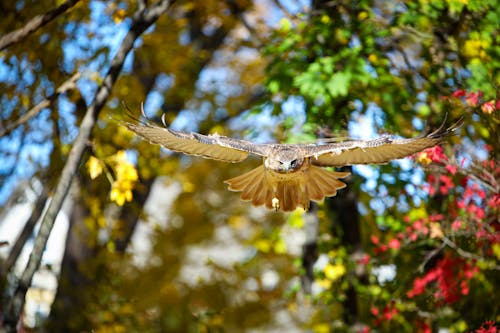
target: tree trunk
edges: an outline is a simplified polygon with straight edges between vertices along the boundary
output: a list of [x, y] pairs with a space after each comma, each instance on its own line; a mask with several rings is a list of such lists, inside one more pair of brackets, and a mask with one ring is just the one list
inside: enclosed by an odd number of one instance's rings
[[[75, 179], [71, 193], [74, 202], [69, 220], [69, 227], [65, 251], [61, 265], [61, 271], [59, 279], [59, 284], [55, 300], [51, 310], [51, 322], [49, 328], [51, 332], [73, 332], [75, 327], [85, 327], [84, 318], [77, 313], [84, 303], [84, 290], [92, 284], [92, 280], [84, 274], [81, 268], [81, 264], [94, 257], [96, 253], [97, 249], [88, 245], [91, 243], [96, 243], [96, 239], [90, 239], [91, 235], [84, 223], [84, 218], [90, 214], [81, 197], [80, 183]], [[66, 319], [71, 318], [71, 321]]]
[[[357, 207], [357, 198], [350, 181], [347, 181], [347, 187], [339, 191], [335, 197], [329, 198], [327, 202], [329, 209], [336, 214], [332, 223], [332, 234], [336, 235], [340, 237], [343, 245], [351, 255], [355, 252], [361, 250], [361, 238], [359, 213]], [[344, 307], [344, 320], [346, 324], [352, 325], [357, 321], [358, 309], [357, 295], [353, 285], [351, 283], [346, 292], [346, 298], [343, 303]], [[346, 167], [341, 170], [352, 172], [352, 167]]]
[[45, 206], [46, 201], [48, 197], [48, 190], [45, 186], [34, 204], [32, 212], [29, 218], [25, 224], [22, 230], [11, 249], [3, 267], [0, 268], [0, 278], [5, 278], [8, 272], [10, 272], [12, 268], [15, 264], [26, 242], [31, 236], [36, 225], [41, 216]]

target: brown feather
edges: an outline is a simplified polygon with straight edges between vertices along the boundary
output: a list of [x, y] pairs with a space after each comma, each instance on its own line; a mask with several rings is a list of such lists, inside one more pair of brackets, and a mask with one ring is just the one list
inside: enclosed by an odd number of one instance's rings
[[225, 181], [229, 185], [228, 189], [232, 191], [242, 191], [241, 196], [243, 200], [251, 200], [253, 196], [254, 191], [254, 187], [264, 187], [263, 183], [265, 180], [265, 173], [264, 166], [260, 166], [246, 173], [241, 175]]
[[264, 166], [260, 166], [244, 174], [225, 181], [228, 185], [228, 190], [241, 192], [241, 200], [250, 201], [256, 206], [265, 205], [268, 209], [273, 209], [273, 199], [279, 199], [279, 209], [285, 211], [292, 211], [298, 207], [302, 207], [307, 210], [311, 200], [315, 201], [319, 201], [323, 200], [325, 196], [334, 196], [338, 190], [347, 186], [337, 178], [346, 178], [349, 174], [348, 172], [334, 172], [318, 167], [311, 165], [309, 169], [300, 177], [294, 175], [279, 181], [267, 172]]
[[199, 156], [232, 163], [240, 162], [247, 158], [249, 151], [252, 147], [251, 143], [241, 140], [234, 139], [221, 136], [206, 136], [196, 133], [189, 134], [157, 126], [149, 122], [135, 124], [128, 122], [124, 122], [125, 126], [129, 129], [152, 143], [160, 145], [173, 151], [180, 152], [191, 155]]
[[366, 141], [358, 140], [312, 146], [308, 146], [310, 156], [314, 157], [312, 163], [319, 166], [339, 166], [359, 164], [380, 164], [387, 163], [395, 159], [403, 158], [439, 144], [448, 136], [452, 135], [462, 124], [464, 120], [460, 119], [449, 127], [445, 127], [445, 122], [437, 129], [431, 133], [414, 138], [408, 139], [398, 139], [387, 135], [376, 139]]
[[335, 196], [338, 189], [346, 188], [346, 184], [338, 180], [338, 178], [343, 178], [347, 177], [351, 173], [347, 172], [335, 172], [329, 171], [320, 167], [315, 166], [311, 166], [309, 170], [308, 181], [306, 184], [306, 190], [309, 196], [310, 200], [317, 201], [321, 201], [327, 196]]

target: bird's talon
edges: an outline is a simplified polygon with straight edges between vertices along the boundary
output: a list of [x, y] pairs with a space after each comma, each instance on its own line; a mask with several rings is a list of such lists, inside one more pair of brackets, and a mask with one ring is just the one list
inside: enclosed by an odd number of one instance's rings
[[279, 210], [280, 206], [279, 199], [275, 197], [272, 200], [272, 207], [277, 211]]

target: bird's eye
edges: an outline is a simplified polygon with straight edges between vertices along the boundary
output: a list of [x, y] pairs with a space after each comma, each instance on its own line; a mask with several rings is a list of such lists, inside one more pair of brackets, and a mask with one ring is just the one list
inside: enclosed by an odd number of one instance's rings
[[291, 161], [290, 165], [291, 163], [291, 166], [296, 166], [298, 162], [297, 160], [292, 160], [294, 161]]

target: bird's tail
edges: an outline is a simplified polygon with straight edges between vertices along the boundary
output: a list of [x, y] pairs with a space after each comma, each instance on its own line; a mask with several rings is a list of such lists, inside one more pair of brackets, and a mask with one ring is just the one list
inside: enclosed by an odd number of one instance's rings
[[321, 167], [316, 166], [312, 165], [309, 170], [309, 175], [306, 188], [306, 192], [310, 200], [317, 201], [321, 201], [324, 197], [328, 197], [335, 196], [338, 190], [346, 187], [346, 184], [338, 179], [340, 178], [344, 178], [350, 175], [350, 172], [339, 172], [329, 171]]
[[[230, 186], [227, 188], [232, 191], [241, 191], [241, 199], [247, 201], [251, 201], [253, 205], [258, 206], [272, 202], [272, 188], [268, 185], [268, 181], [266, 178], [266, 172], [263, 165], [239, 176], [223, 181]], [[272, 209], [272, 204], [268, 207]]]
[[229, 185], [228, 189], [234, 191], [241, 191], [241, 200], [250, 201], [256, 206], [264, 205], [270, 209], [280, 209], [284, 211], [291, 211], [300, 206], [307, 210], [309, 207], [310, 200], [317, 201], [321, 201], [326, 196], [332, 196], [336, 195], [337, 190], [345, 187], [345, 184], [337, 179], [349, 176], [350, 172], [332, 172], [317, 166], [311, 165], [307, 172], [285, 180], [277, 180], [271, 175], [266, 172], [264, 166], [260, 166], [244, 174], [225, 181]]

